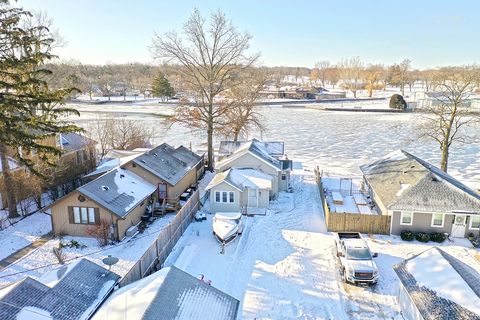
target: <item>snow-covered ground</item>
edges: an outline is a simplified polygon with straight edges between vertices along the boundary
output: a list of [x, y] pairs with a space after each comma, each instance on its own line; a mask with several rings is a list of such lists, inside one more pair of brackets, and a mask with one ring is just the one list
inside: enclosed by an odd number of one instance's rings
[[[318, 192], [312, 172], [297, 172], [293, 177], [294, 194], [281, 193], [277, 201], [272, 202], [266, 216], [247, 217], [244, 233], [227, 246], [224, 254], [220, 254], [220, 246], [212, 234], [212, 215], [207, 214], [208, 221], [191, 224], [167, 260], [166, 266], [175, 265], [195, 276], [203, 275], [212, 281], [212, 285], [230, 294], [241, 301], [239, 317], [245, 319], [402, 319], [396, 301], [397, 281], [392, 266], [410, 256], [419, 253], [434, 245], [415, 242], [404, 242], [393, 236], [365, 236], [373, 251], [379, 253], [377, 260], [381, 279], [375, 288], [356, 287], [341, 282], [338, 263], [334, 249], [334, 238], [326, 229]], [[478, 253], [464, 238], [451, 243], [439, 244], [450, 253], [480, 270], [480, 266], [474, 257]], [[208, 206], [203, 209], [208, 212]]]
[[111, 245], [101, 249], [94, 238], [78, 237], [65, 237], [61, 240], [57, 238], [47, 242], [42, 246], [36, 249], [8, 267], [0, 271], [0, 286], [19, 280], [26, 276], [28, 276], [38, 279], [54, 269], [59, 267], [58, 261], [53, 253], [53, 248], [58, 247], [60, 241], [64, 243], [68, 243], [72, 240], [78, 241], [81, 244], [87, 246], [84, 248], [64, 248], [65, 258], [68, 261], [75, 261], [75, 259], [84, 257], [102, 266], [106, 267], [101, 260], [109, 255], [119, 258], [119, 262], [110, 269], [121, 276], [126, 274], [143, 254], [152, 244], [158, 236], [159, 232], [173, 219], [174, 215], [168, 215], [152, 223], [142, 234], [139, 234], [129, 240], [125, 240], [115, 245]]
[[1, 245], [0, 250], [0, 259], [2, 259], [32, 243], [51, 231], [51, 219], [49, 215], [39, 212], [31, 215], [8, 227], [0, 231], [0, 241]]

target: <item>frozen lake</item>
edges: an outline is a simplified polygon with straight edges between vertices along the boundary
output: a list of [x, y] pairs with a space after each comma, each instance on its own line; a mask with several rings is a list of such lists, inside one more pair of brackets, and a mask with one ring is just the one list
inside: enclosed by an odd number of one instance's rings
[[[410, 113], [406, 114], [384, 113], [344, 112], [323, 111], [299, 108], [259, 107], [260, 112], [265, 118], [266, 131], [263, 135], [258, 132], [252, 132], [249, 138], [255, 137], [260, 139], [285, 142], [286, 152], [290, 159], [301, 161], [307, 168], [316, 165], [325, 171], [333, 173], [360, 174], [358, 165], [371, 161], [397, 149], [402, 148], [436, 165], [439, 164], [440, 152], [438, 146], [432, 142], [418, 139], [415, 120], [419, 115]], [[174, 108], [167, 106], [118, 106], [110, 105], [92, 106], [78, 106], [82, 115], [78, 122], [82, 127], [91, 120], [108, 115], [130, 119], [143, 122], [145, 126], [155, 128], [155, 145], [164, 142], [175, 145], [191, 145], [195, 148], [205, 148], [206, 135], [201, 132], [193, 132], [187, 128], [176, 125], [168, 129], [162, 114], [170, 114]], [[480, 134], [477, 129], [471, 129], [476, 135], [473, 143], [455, 146], [451, 151], [449, 173], [475, 188], [480, 188]]]

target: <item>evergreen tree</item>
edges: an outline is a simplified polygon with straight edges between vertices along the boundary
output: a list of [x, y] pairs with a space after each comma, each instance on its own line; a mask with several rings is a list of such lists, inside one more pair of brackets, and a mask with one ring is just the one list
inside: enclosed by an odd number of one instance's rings
[[[50, 166], [55, 166], [55, 156], [60, 155], [61, 151], [53, 145], [47, 143], [48, 139], [56, 138], [58, 133], [81, 131], [78, 127], [59, 118], [68, 114], [79, 114], [76, 110], [63, 107], [64, 99], [75, 90], [71, 88], [52, 90], [47, 86], [46, 78], [52, 73], [44, 68], [44, 64], [52, 59], [51, 46], [54, 41], [46, 27], [40, 25], [30, 26], [24, 22], [32, 14], [22, 8], [11, 6], [6, 0], [0, 0], [0, 159], [2, 167], [4, 183], [7, 190], [13, 190], [14, 181], [8, 162], [9, 155], [27, 167], [33, 174], [41, 175], [35, 164], [44, 163]], [[16, 200], [12, 192], [7, 192], [7, 200], [10, 218], [18, 215], [16, 205]], [[29, 155], [34, 151], [39, 162], [33, 161]]]
[[154, 97], [160, 97], [163, 101], [166, 99], [173, 97], [175, 93], [174, 90], [170, 84], [168, 80], [160, 70], [157, 75], [154, 79], [152, 85], [152, 93]]
[[407, 104], [402, 95], [397, 94], [393, 94], [390, 99], [389, 106], [390, 108], [395, 109], [405, 110], [407, 108]]

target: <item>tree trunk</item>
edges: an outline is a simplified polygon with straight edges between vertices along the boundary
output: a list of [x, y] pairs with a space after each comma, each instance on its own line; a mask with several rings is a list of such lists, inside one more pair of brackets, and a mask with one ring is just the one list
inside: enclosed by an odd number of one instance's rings
[[369, 97], [372, 97], [373, 91], [373, 85], [369, 90]]
[[238, 140], [239, 135], [239, 131], [234, 131], [234, 142], [237, 142]]
[[356, 92], [357, 93], [356, 91], [352, 91], [355, 99], [357, 98]]
[[213, 110], [213, 106], [211, 102], [208, 107], [209, 109], [208, 115], [207, 132], [207, 142], [208, 148], [207, 146], [208, 165], [207, 169], [211, 172], [213, 172], [213, 115], [212, 117]]
[[402, 82], [401, 86], [402, 98], [404, 95], [404, 85]]
[[4, 183], [7, 199], [9, 218], [14, 218], [18, 217], [17, 205], [14, 193], [14, 182], [10, 170], [6, 146], [0, 143], [0, 159], [2, 167]]
[[447, 172], [448, 168], [449, 149], [447, 145], [446, 147], [446, 143], [444, 143], [441, 148], [441, 152], [442, 152], [441, 158], [440, 169], [445, 172]]

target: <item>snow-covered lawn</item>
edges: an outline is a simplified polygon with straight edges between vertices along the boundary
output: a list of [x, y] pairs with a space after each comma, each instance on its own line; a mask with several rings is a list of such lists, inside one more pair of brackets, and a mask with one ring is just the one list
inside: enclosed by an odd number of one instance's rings
[[[357, 287], [342, 283], [339, 272], [339, 265], [335, 254], [334, 237], [326, 229], [316, 184], [312, 173], [293, 174], [294, 194], [281, 193], [277, 201], [272, 202], [266, 216], [246, 217], [246, 227], [243, 234], [226, 247], [225, 254], [220, 254], [220, 246], [212, 234], [212, 215], [208, 215], [208, 221], [191, 224], [166, 262], [166, 267], [173, 264], [195, 276], [203, 275], [212, 281], [212, 285], [230, 294], [241, 301], [239, 316], [244, 319], [290, 319], [294, 318], [311, 319], [402, 319], [396, 301], [397, 279], [391, 266], [434, 245], [433, 243], [404, 242], [395, 236], [365, 235], [369, 244], [374, 252], [379, 252], [379, 256], [376, 260], [380, 271], [380, 280], [377, 286], [372, 288]], [[479, 253], [464, 239], [458, 239], [453, 243], [447, 242], [440, 245], [453, 255], [480, 270], [480, 266], [473, 256]]]
[[[80, 237], [64, 237], [61, 242], [68, 243], [72, 240], [75, 240], [87, 247], [83, 248], [64, 248], [65, 258], [69, 261], [75, 261], [75, 259], [84, 257], [102, 266], [106, 267], [101, 260], [109, 255], [119, 258], [119, 262], [110, 269], [121, 276], [125, 275], [152, 244], [158, 236], [159, 232], [173, 219], [174, 215], [169, 215], [157, 220], [146, 229], [144, 233], [138, 235], [131, 239], [123, 241], [115, 245], [108, 246], [104, 248], [100, 248], [96, 240], [92, 238]], [[18, 280], [28, 276], [38, 279], [45, 275], [53, 269], [59, 267], [58, 261], [53, 253], [53, 248], [58, 246], [60, 240], [56, 238], [47, 242], [10, 266], [0, 271], [0, 286]]]
[[31, 215], [8, 227], [0, 231], [0, 241], [1, 245], [0, 250], [0, 259], [2, 259], [30, 244], [51, 231], [51, 219], [49, 215], [39, 212]]

